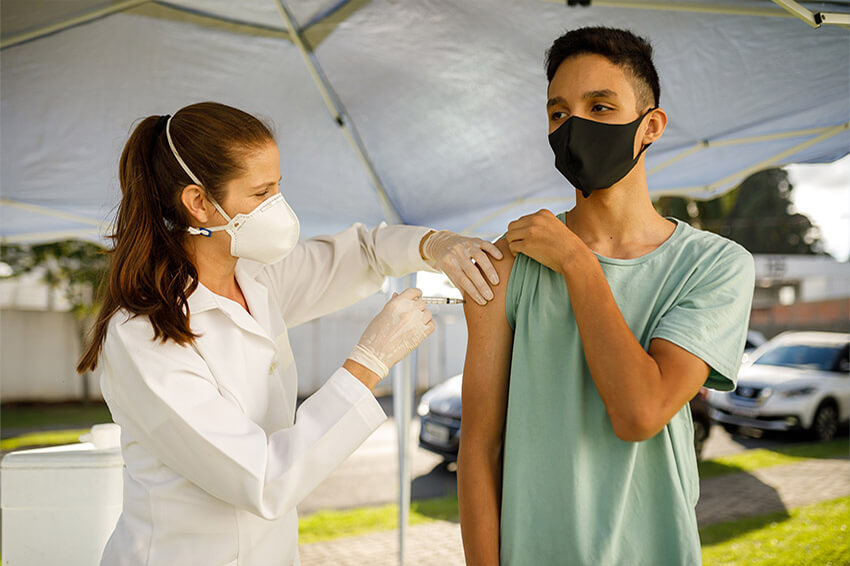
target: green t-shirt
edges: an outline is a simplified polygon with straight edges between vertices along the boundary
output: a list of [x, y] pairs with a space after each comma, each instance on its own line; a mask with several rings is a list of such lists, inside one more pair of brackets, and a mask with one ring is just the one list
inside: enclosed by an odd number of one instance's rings
[[[614, 433], [609, 416], [591, 378], [563, 277], [521, 253], [515, 261], [507, 288], [506, 313], [514, 335], [507, 410], [501, 510], [500, 564], [513, 566], [580, 565], [690, 565], [702, 562], [695, 513], [699, 487], [693, 441], [693, 427], [689, 406], [684, 406], [656, 437], [640, 442], [621, 441]], [[706, 386], [722, 390], [733, 390], [744, 347], [754, 283], [754, 267], [751, 255], [737, 244], [679, 221], [673, 235], [655, 250], [639, 258], [624, 260], [597, 256], [616, 301], [631, 330], [646, 350], [653, 338], [664, 338], [698, 356], [712, 368]]]

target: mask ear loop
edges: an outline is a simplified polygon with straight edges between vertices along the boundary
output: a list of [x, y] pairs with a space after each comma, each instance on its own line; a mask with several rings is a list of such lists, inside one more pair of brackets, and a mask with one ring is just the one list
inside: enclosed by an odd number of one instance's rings
[[[645, 151], [651, 146], [653, 142], [643, 145], [636, 156], [635, 155], [635, 160], [639, 159], [640, 155]], [[659, 108], [658, 106], [654, 106], [645, 112], [639, 119], [641, 122], [648, 115], [655, 110]]]
[[[173, 117], [169, 116], [165, 129], [168, 144], [175, 158], [183, 169], [195, 184], [203, 188], [203, 185], [196, 175], [191, 171], [179, 154], [173, 142], [170, 132], [170, 124]], [[202, 235], [208, 237], [212, 236], [212, 232], [226, 229], [227, 225], [208, 228], [203, 227], [199, 228], [189, 226], [186, 231], [192, 235]], [[207, 193], [207, 197], [220, 214], [224, 217], [229, 224], [232, 220], [212, 197]]]

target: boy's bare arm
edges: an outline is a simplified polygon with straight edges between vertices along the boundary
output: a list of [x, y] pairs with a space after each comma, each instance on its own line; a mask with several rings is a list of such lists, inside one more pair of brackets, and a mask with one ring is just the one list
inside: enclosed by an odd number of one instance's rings
[[458, 462], [458, 485], [461, 526], [466, 562], [470, 566], [498, 565], [499, 561], [499, 539], [503, 436], [505, 422], [513, 333], [505, 314], [506, 291], [514, 258], [503, 239], [495, 243], [504, 254], [504, 260], [494, 262], [501, 283], [492, 288], [496, 297], [485, 306], [480, 306], [473, 301], [467, 301], [464, 307], [468, 328], [468, 344], [463, 376], [461, 438]]

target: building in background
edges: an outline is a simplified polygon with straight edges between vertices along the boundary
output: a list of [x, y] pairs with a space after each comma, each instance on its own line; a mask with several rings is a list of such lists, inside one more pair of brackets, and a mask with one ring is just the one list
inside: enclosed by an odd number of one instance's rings
[[[51, 290], [41, 279], [42, 274], [35, 272], [8, 279], [0, 279], [0, 402], [45, 402], [78, 400], [83, 398], [83, 377], [76, 374], [74, 368], [81, 351], [80, 340], [75, 321], [62, 289]], [[388, 299], [386, 294], [378, 293], [346, 309], [290, 329], [289, 334], [299, 374], [299, 397], [306, 397], [316, 391], [344, 361], [372, 318], [381, 310]], [[438, 328], [417, 351], [414, 370], [416, 390], [423, 390], [461, 372], [466, 348], [466, 328], [461, 305], [430, 305]], [[96, 373], [88, 378], [91, 399], [102, 399]], [[376, 389], [376, 395], [392, 391], [392, 379], [384, 379]]]
[[750, 326], [770, 337], [786, 330], [797, 330], [850, 331], [850, 262], [839, 263], [829, 256], [817, 255], [755, 255], [755, 286]]

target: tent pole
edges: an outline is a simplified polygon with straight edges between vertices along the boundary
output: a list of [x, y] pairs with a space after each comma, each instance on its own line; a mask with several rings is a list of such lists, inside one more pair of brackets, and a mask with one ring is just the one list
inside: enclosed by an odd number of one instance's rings
[[149, 2], [151, 0], [126, 0], [126, 1], [115, 4], [54, 24], [50, 25], [0, 41], [0, 49], [3, 49], [52, 34], [120, 12], [128, 10]]
[[815, 18], [814, 13], [792, 0], [773, 0], [773, 2], [790, 13], [791, 14], [805, 22], [813, 28], [817, 28], [821, 25]]
[[288, 35], [287, 30], [227, 18], [203, 11], [182, 6], [163, 0], [124, 0], [126, 1], [57, 23], [15, 36], [0, 42], [0, 50], [22, 43], [34, 40], [103, 18], [121, 12], [128, 11], [145, 4], [150, 4], [214, 21], [255, 30], [266, 33]]
[[10, 236], [4, 236], [0, 235], [0, 243], [5, 244], [19, 244], [37, 242], [44, 242], [65, 240], [72, 239], [87, 239], [98, 240], [101, 236], [100, 230], [92, 228], [88, 229], [67, 230], [48, 232], [32, 232]]
[[[392, 368], [393, 380], [393, 412], [397, 428], [398, 464], [399, 496], [398, 562], [399, 566], [404, 566], [406, 546], [406, 540], [409, 521], [411, 498], [410, 424], [412, 417], [412, 372], [416, 364], [417, 351], [415, 350], [402, 361]], [[416, 287], [416, 273], [403, 278], [392, 280], [391, 292], [401, 292], [405, 286]]]
[[[794, 17], [785, 11], [772, 8], [746, 8], [729, 5], [722, 6], [698, 3], [686, 3], [674, 1], [617, 0], [591, 0], [591, 6], [642, 9], [680, 12], [703, 13], [723, 15], [758, 16], [788, 18]], [[554, 3], [565, 4], [564, 0], [542, 0]]]
[[770, 166], [774, 165], [786, 158], [796, 153], [850, 129], [850, 123], [846, 123], [829, 128], [820, 135], [792, 147], [774, 155], [741, 171], [714, 182], [706, 187], [709, 191], [716, 190], [724, 185], [739, 179], [743, 179], [751, 174]]
[[31, 212], [84, 224], [97, 227], [102, 227], [103, 223], [95, 219], [81, 215], [59, 211], [46, 207], [22, 202], [7, 198], [0, 198], [0, 205], [12, 207]]
[[[834, 12], [813, 12], [807, 9], [794, 0], [771, 0], [784, 10], [779, 10], [764, 8], [743, 8], [730, 5], [722, 6], [696, 3], [690, 4], [671, 1], [658, 1], [652, 2], [640, 0], [591, 0], [590, 5], [600, 7], [613, 7], [669, 11], [703, 13], [723, 15], [755, 16], [768, 17], [799, 18], [814, 28], [818, 28], [823, 24], [829, 24], [843, 26], [850, 26], [850, 14]], [[564, 0], [543, 0], [549, 2], [564, 4]]]
[[396, 207], [387, 193], [374, 165], [369, 156], [364, 143], [346, 110], [334, 92], [311, 47], [306, 43], [294, 17], [287, 6], [284, 0], [276, 0], [279, 11], [290, 32], [291, 38], [300, 51], [310, 73], [325, 103], [333, 118], [341, 128], [346, 137], [371, 179], [378, 196], [386, 220], [391, 223], [400, 223], [402, 219]]
[[289, 35], [287, 30], [283, 29], [240, 20], [221, 16], [213, 13], [190, 7], [178, 5], [166, 0], [150, 0], [154, 4], [178, 12], [217, 22], [246, 28], [269, 34]]
[[814, 28], [818, 28], [823, 24], [830, 24], [846, 26], [850, 24], [850, 14], [844, 13], [818, 12], [813, 12], [801, 5], [796, 0], [773, 0], [773, 2], [788, 11], [788, 12], [802, 20]]
[[812, 128], [769, 134], [717, 141], [705, 140], [699, 142], [680, 153], [657, 165], [647, 172], [647, 177], [668, 167], [700, 150], [719, 147], [777, 140], [819, 134], [829, 131], [834, 127], [826, 127]]
[[829, 128], [823, 134], [776, 154], [760, 162], [728, 176], [709, 185], [700, 186], [678, 187], [654, 191], [652, 196], [676, 196], [696, 192], [711, 192], [719, 189], [728, 183], [743, 179], [749, 175], [765, 168], [776, 165], [787, 157], [850, 129], [850, 123], [846, 123]]

